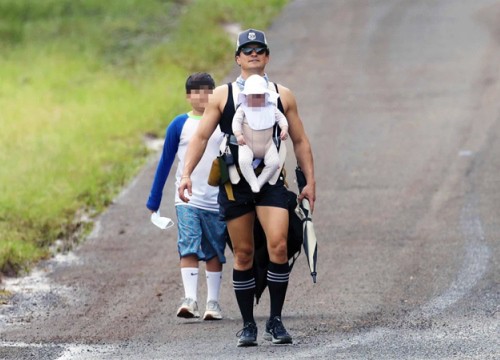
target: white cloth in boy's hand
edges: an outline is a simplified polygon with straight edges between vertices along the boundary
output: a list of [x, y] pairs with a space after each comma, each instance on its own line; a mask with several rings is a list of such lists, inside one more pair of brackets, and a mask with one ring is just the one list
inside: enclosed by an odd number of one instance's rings
[[169, 218], [160, 216], [160, 212], [159, 211], [151, 214], [151, 222], [155, 225], [161, 229], [167, 229], [173, 226], [174, 222]]

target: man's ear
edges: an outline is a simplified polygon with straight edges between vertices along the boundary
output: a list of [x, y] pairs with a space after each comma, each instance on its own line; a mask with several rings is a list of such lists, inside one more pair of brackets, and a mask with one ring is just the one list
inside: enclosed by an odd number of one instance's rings
[[240, 66], [242, 65], [239, 63], [239, 55], [235, 55], [235, 61], [239, 67]]

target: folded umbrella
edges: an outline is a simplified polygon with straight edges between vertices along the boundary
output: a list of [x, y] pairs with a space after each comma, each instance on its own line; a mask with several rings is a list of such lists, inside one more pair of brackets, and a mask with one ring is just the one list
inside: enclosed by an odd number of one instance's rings
[[[317, 240], [314, 229], [314, 225], [312, 221], [312, 213], [308, 199], [304, 198], [298, 205], [296, 209], [296, 213], [302, 221], [303, 227], [303, 246], [310, 270], [313, 281], [315, 284], [317, 273], [316, 269], [317, 265]], [[300, 193], [307, 183], [304, 175], [300, 167], [298, 165], [295, 171], [299, 193]]]

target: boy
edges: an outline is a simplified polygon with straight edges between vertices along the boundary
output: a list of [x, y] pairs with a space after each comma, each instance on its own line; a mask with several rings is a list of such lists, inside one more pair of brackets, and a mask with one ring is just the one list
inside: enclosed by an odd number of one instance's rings
[[[197, 181], [190, 202], [186, 203], [179, 199], [178, 190], [175, 196], [175, 205], [178, 224], [178, 248], [182, 279], [185, 292], [185, 297], [177, 312], [178, 317], [187, 318], [200, 317], [197, 300], [198, 266], [199, 261], [206, 261], [207, 295], [207, 304], [203, 320], [222, 320], [221, 310], [219, 304], [219, 295], [222, 273], [222, 267], [226, 260], [224, 254], [226, 239], [226, 224], [219, 219], [219, 206], [217, 202], [218, 188], [208, 185], [207, 180], [211, 165], [214, 158], [219, 155], [219, 147], [224, 135], [218, 130], [209, 139], [206, 150], [199, 164], [191, 176], [196, 177]], [[175, 185], [177, 189], [181, 181], [185, 154], [189, 141], [199, 124], [206, 105], [215, 85], [214, 81], [208, 73], [195, 73], [188, 77], [185, 87], [188, 101], [191, 105], [192, 111], [176, 116], [167, 128], [163, 150], [156, 172], [149, 198], [146, 205], [151, 212], [157, 212], [160, 207], [162, 192], [176, 154], [179, 160], [176, 175], [176, 181]]]
[[[238, 96], [238, 107], [233, 118], [232, 129], [240, 147], [238, 153], [238, 162], [242, 173], [254, 193], [258, 193], [264, 184], [268, 182], [273, 186], [277, 181], [281, 164], [276, 146], [273, 140], [273, 129], [277, 122], [281, 130], [279, 138], [286, 141], [288, 134], [288, 123], [285, 117], [277, 107], [278, 94], [269, 90], [266, 80], [258, 75], [251, 75], [245, 82], [243, 91]], [[253, 164], [254, 158], [263, 159], [265, 165], [258, 177], [255, 174]]]

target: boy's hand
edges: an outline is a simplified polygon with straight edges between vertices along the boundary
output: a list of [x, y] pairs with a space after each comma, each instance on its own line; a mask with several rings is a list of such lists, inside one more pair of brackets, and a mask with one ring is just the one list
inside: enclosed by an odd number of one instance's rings
[[179, 188], [178, 191], [180, 199], [184, 202], [189, 202], [189, 197], [185, 196], [185, 191], [187, 190], [189, 196], [192, 196], [192, 184], [191, 180], [189, 176], [182, 176], [180, 182]]

